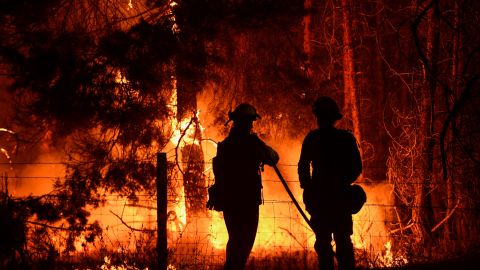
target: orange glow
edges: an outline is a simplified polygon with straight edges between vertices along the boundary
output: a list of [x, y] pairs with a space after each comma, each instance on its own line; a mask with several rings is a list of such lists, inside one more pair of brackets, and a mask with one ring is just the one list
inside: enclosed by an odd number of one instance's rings
[[[252, 257], [265, 251], [274, 253], [280, 250], [296, 251], [313, 250], [315, 235], [298, 213], [273, 170], [266, 166], [262, 176], [263, 180], [265, 204], [260, 207], [260, 220]], [[126, 198], [108, 194], [106, 205], [97, 209], [91, 209], [91, 221], [98, 220], [104, 230], [105, 245], [119, 250], [135, 250], [138, 239], [142, 233], [134, 230], [156, 231], [156, 199], [144, 197], [140, 194], [142, 200], [136, 206]], [[404, 258], [393, 252], [394, 246], [388, 230], [384, 222], [387, 218], [385, 210], [377, 205], [393, 205], [391, 194], [393, 189], [390, 184], [379, 184], [375, 185], [362, 185], [368, 195], [367, 205], [357, 214], [353, 216], [354, 222], [354, 232], [352, 239], [355, 248], [369, 252], [382, 252], [374, 255], [386, 266], [392, 266], [394, 262], [408, 262]], [[168, 245], [174, 246], [181, 242], [193, 240], [203, 244], [207, 243], [214, 251], [220, 254], [224, 252], [228, 238], [222, 212], [206, 211], [188, 219], [188, 214], [186, 209], [185, 196], [181, 174], [177, 173], [174, 180], [180, 183], [174, 186], [176, 197], [169, 199], [168, 212]], [[216, 141], [222, 140], [224, 136], [219, 128], [213, 124], [215, 119], [208, 108], [208, 99], [199, 98], [197, 115], [198, 123], [188, 118], [177, 121], [177, 98], [174, 90], [169, 106], [172, 112], [170, 123], [171, 134], [170, 143], [162, 151], [167, 152], [170, 161], [175, 161], [174, 148], [188, 144], [196, 144], [202, 147], [205, 163], [205, 175], [207, 180], [207, 186], [212, 184], [214, 178], [210, 163], [216, 154]], [[277, 150], [281, 158], [279, 167], [289, 184], [298, 201], [302, 203], [302, 191], [297, 181], [298, 180], [296, 163], [300, 152], [301, 142], [297, 140], [266, 141]], [[25, 169], [21, 175], [48, 175], [60, 178], [64, 176], [66, 166], [48, 164]], [[34, 187], [20, 184], [21, 188], [12, 189], [17, 195], [44, 194], [51, 190], [51, 183]], [[86, 241], [86, 235], [81, 235], [74, 244], [77, 252], [89, 252], [99, 248]], [[61, 160], [61, 155], [51, 151], [39, 157], [39, 161], [44, 162]], [[205, 140], [200, 141], [195, 136], [195, 129], [200, 129]], [[119, 74], [119, 82], [126, 83]], [[59, 247], [63, 244], [58, 236]]]
[[[260, 218], [257, 235], [252, 255], [267, 250], [278, 250], [282, 248], [300, 251], [307, 249], [312, 250], [315, 240], [315, 235], [298, 213], [272, 169], [266, 166], [265, 171], [262, 176], [263, 180], [265, 204], [260, 207]], [[392, 266], [392, 261], [398, 261], [408, 262], [403, 258], [394, 258], [392, 242], [388, 230], [384, 221], [387, 220], [386, 211], [378, 205], [394, 205], [391, 196], [393, 188], [390, 184], [362, 185], [368, 195], [367, 205], [358, 213], [353, 216], [354, 222], [354, 233], [351, 238], [355, 248], [369, 252], [384, 252], [380, 254], [371, 254], [381, 259], [384, 266]], [[287, 166], [283, 164], [296, 164], [300, 151], [301, 141], [286, 141], [277, 142], [267, 142], [279, 152], [281, 158], [279, 167], [287, 180], [294, 181], [298, 180], [296, 166]], [[228, 237], [221, 212], [209, 211], [209, 232], [211, 245], [220, 252], [225, 249]], [[204, 137], [213, 139], [218, 141], [224, 139], [220, 132], [211, 122], [215, 119], [207, 118], [213, 114], [208, 113], [208, 97], [199, 98], [198, 108], [206, 113], [198, 116], [202, 126], [209, 127], [202, 130]], [[290, 187], [299, 202], [302, 202], [302, 191], [298, 184], [290, 182]], [[209, 149], [202, 144], [206, 164], [214, 157], [216, 151]], [[206, 170], [207, 178], [213, 179], [213, 172]]]

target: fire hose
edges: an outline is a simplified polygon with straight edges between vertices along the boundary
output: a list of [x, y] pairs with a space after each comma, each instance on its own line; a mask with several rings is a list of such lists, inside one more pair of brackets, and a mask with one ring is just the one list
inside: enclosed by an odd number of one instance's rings
[[283, 185], [290, 198], [294, 204], [301, 215], [309, 226], [313, 231], [313, 227], [310, 221], [301, 207], [293, 194], [290, 189], [286, 181], [279, 170], [275, 164], [273, 167], [275, 171], [275, 172]]

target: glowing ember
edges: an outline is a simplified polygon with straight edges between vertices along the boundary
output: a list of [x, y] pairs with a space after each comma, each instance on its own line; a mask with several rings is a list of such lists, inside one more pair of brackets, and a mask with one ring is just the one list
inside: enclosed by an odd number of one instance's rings
[[126, 77], [124, 76], [123, 75], [120, 71], [117, 71], [115, 79], [115, 82], [120, 84], [124, 84], [128, 83], [128, 81]]

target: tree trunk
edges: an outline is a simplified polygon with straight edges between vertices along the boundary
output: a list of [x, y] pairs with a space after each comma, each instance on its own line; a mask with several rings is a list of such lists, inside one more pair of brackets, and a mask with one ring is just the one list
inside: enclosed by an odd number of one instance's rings
[[413, 182], [415, 192], [414, 203], [412, 210], [412, 223], [415, 224], [415, 230], [418, 237], [425, 240], [434, 222], [437, 218], [434, 210], [430, 213], [426, 210], [439, 204], [437, 195], [433, 193], [429, 193], [429, 188], [434, 189], [437, 184], [434, 180], [434, 153], [435, 141], [434, 137], [435, 131], [435, 105], [437, 101], [436, 97], [437, 82], [436, 84], [437, 69], [435, 64], [438, 58], [438, 30], [434, 16], [434, 9], [432, 6], [429, 10], [426, 16], [426, 28], [420, 29], [426, 31], [425, 46], [424, 56], [428, 61], [423, 62], [422, 82], [418, 96], [420, 103], [419, 136], [421, 159], [419, 163], [417, 178]]
[[311, 78], [312, 74], [311, 65], [311, 58], [312, 54], [311, 43], [312, 38], [311, 33], [311, 22], [313, 9], [312, 8], [312, 0], [304, 0], [304, 6], [305, 14], [303, 18], [303, 22], [304, 32], [303, 40], [304, 58], [305, 56], [304, 63], [304, 69], [305, 75], [307, 78]]
[[187, 222], [196, 218], [198, 212], [206, 211], [207, 190], [206, 187], [206, 178], [204, 174], [204, 158], [200, 142], [202, 137], [199, 119], [196, 118], [197, 104], [197, 94], [200, 90], [201, 83], [195, 81], [190, 76], [194, 71], [187, 56], [177, 58], [177, 120], [180, 124], [181, 120], [193, 118], [189, 126], [189, 130], [195, 130], [194, 135], [189, 136], [187, 131], [181, 131], [186, 133], [183, 139], [185, 143], [179, 142], [180, 150], [176, 153], [181, 155], [181, 164], [178, 165], [182, 168], [182, 174], [185, 197], [185, 204], [187, 216]]
[[[456, 97], [458, 97], [461, 87], [461, 81], [459, 77], [460, 73], [461, 60], [463, 60], [459, 57], [459, 53], [461, 46], [461, 32], [457, 30], [453, 38], [452, 50], [451, 55], [452, 63], [451, 76], [452, 80], [451, 83], [453, 92], [452, 94]], [[461, 189], [460, 191], [455, 190], [454, 180], [452, 174], [449, 176], [447, 176], [447, 208], [446, 215], [452, 212], [456, 206], [456, 201], [455, 194], [468, 194], [468, 192], [464, 193]], [[445, 225], [445, 235], [448, 241], [451, 233], [465, 233], [463, 230], [463, 226], [459, 226], [456, 230], [455, 223], [447, 222]], [[460, 22], [459, 23], [460, 17], [460, 4], [458, 0], [454, 0], [454, 28], [458, 29]], [[456, 129], [455, 125], [455, 121], [452, 121], [452, 128]], [[444, 98], [448, 98], [446, 93]], [[460, 184], [460, 188], [464, 187]]]
[[357, 93], [355, 77], [354, 62], [354, 51], [352, 46], [351, 23], [351, 15], [350, 8], [351, 0], [341, 0], [343, 38], [343, 60], [344, 82], [344, 111], [349, 119], [351, 119], [352, 123], [353, 132], [357, 140], [361, 143], [360, 118], [357, 103]]

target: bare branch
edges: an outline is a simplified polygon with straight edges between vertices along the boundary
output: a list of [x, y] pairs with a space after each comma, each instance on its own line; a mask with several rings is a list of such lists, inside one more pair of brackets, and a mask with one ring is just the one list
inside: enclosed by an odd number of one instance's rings
[[289, 236], [293, 238], [291, 239], [294, 239], [303, 249], [307, 249], [306, 248], [305, 244], [301, 243], [295, 236], [292, 232], [290, 232], [287, 228], [279, 227], [280, 229], [285, 231], [288, 235], [291, 235]]
[[129, 229], [133, 231], [144, 232], [155, 232], [158, 230], [152, 229], [138, 229], [131, 226], [124, 221], [122, 217], [121, 217], [117, 214], [110, 210], [109, 211], [110, 213], [119, 219], [122, 223], [124, 225]]
[[39, 226], [47, 228], [56, 230], [71, 231], [82, 231], [79, 229], [63, 227], [60, 227], [51, 225], [44, 223], [34, 221], [26, 220], [23, 222], [28, 223], [37, 226]]
[[446, 215], [444, 219], [440, 221], [437, 225], [432, 228], [431, 230], [432, 234], [434, 232], [442, 225], [446, 222], [448, 221], [448, 220], [454, 213], [458, 207], [460, 203], [460, 199], [458, 199], [456, 204], [454, 208]]

